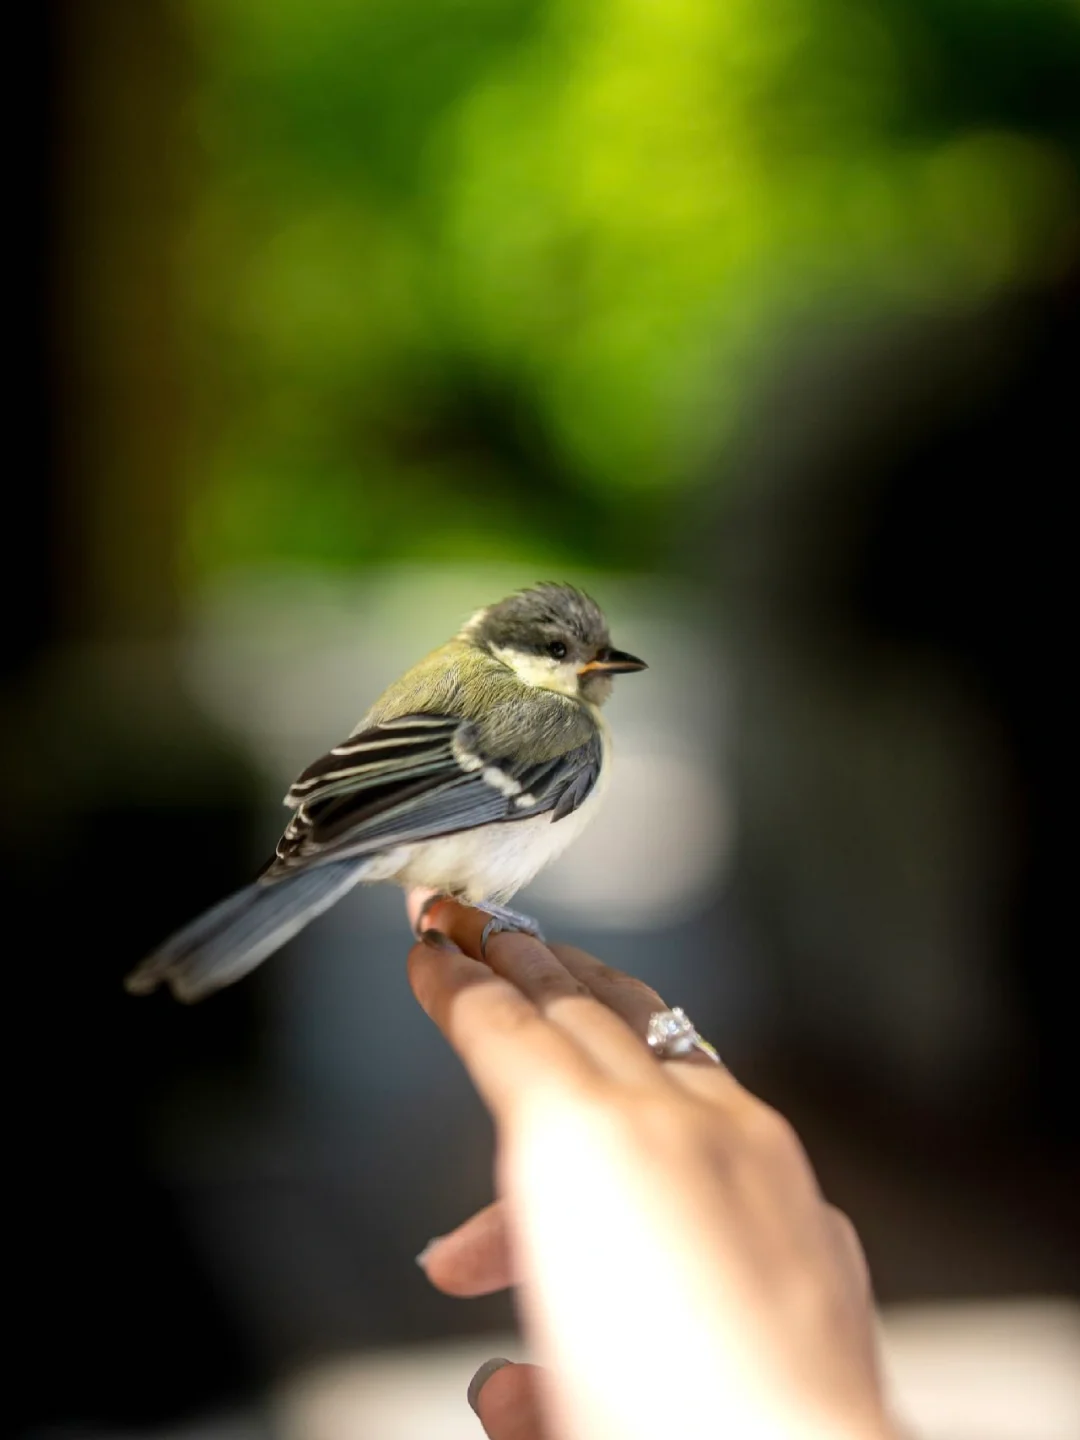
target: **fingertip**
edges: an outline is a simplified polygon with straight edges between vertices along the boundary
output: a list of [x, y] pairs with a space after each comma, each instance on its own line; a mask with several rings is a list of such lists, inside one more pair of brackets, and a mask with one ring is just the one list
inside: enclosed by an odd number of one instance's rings
[[539, 1380], [542, 1372], [534, 1365], [509, 1361], [501, 1357], [494, 1357], [481, 1366], [467, 1388], [469, 1402], [490, 1440], [540, 1440], [549, 1432], [543, 1421], [540, 1402]]
[[508, 1359], [503, 1357], [492, 1357], [480, 1366], [470, 1381], [467, 1391], [467, 1397], [469, 1405], [479, 1418], [479, 1402], [481, 1391], [493, 1375], [502, 1369], [510, 1366], [512, 1362]]
[[417, 927], [425, 907], [433, 900], [438, 892], [432, 889], [423, 887], [416, 887], [407, 892], [405, 898], [407, 914], [410, 926], [415, 935], [417, 931]]
[[426, 1273], [427, 1269], [428, 1263], [434, 1251], [439, 1247], [445, 1236], [437, 1236], [430, 1239], [421, 1250], [414, 1258], [417, 1265]]
[[439, 931], [470, 957], [481, 960], [480, 936], [490, 917], [466, 904], [450, 898], [438, 891], [419, 889], [409, 892], [407, 898], [407, 908], [414, 935], [421, 939], [432, 929]]
[[513, 1283], [513, 1267], [507, 1227], [506, 1207], [497, 1200], [479, 1211], [453, 1230], [429, 1241], [415, 1259], [430, 1283], [443, 1293], [464, 1298], [486, 1295], [505, 1289]]
[[406, 894], [406, 908], [411, 929], [418, 939], [432, 927], [451, 933], [470, 912], [470, 908], [452, 899], [440, 891], [428, 888], [415, 888]]
[[419, 941], [430, 949], [446, 953], [459, 954], [463, 953], [450, 937], [443, 932], [431, 926], [423, 931]]

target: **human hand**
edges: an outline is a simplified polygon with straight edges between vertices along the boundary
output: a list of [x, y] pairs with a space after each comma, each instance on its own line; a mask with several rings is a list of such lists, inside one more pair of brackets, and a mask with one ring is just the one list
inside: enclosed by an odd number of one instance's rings
[[526, 1334], [545, 1369], [507, 1365], [487, 1379], [475, 1404], [490, 1439], [633, 1440], [685, 1428], [723, 1435], [874, 1440], [895, 1434], [886, 1417], [876, 1362], [872, 1303], [863, 1255], [849, 1222], [823, 1200], [801, 1145], [786, 1121], [703, 1056], [659, 1062], [642, 1041], [649, 1015], [667, 1006], [650, 988], [576, 949], [505, 932], [492, 937], [482, 964], [478, 945], [487, 916], [443, 901], [424, 915], [448, 940], [430, 935], [409, 954], [410, 981], [418, 1000], [458, 1051], [496, 1123], [498, 1203], [429, 1247], [421, 1260], [432, 1282], [453, 1294], [478, 1294], [516, 1284]]

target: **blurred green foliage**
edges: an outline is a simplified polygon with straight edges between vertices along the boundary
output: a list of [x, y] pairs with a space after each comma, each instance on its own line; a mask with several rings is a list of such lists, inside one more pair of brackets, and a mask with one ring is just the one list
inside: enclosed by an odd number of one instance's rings
[[182, 0], [196, 51], [195, 115], [202, 158], [192, 234], [184, 257], [203, 429], [188, 541], [198, 574], [273, 561], [332, 563], [499, 555], [552, 563], [649, 567], [706, 448], [720, 444], [744, 405], [755, 359], [813, 306], [837, 315], [969, 305], [1059, 265], [1078, 227], [1080, 12], [1069, 0], [399, 0]]

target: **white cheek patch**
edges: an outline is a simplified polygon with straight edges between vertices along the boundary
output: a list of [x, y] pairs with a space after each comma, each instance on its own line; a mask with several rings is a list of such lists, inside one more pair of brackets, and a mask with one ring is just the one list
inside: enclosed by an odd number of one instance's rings
[[575, 664], [570, 661], [559, 661], [547, 656], [531, 654], [509, 648], [493, 647], [492, 653], [503, 663], [507, 665], [524, 684], [577, 698], [579, 692], [579, 678]]

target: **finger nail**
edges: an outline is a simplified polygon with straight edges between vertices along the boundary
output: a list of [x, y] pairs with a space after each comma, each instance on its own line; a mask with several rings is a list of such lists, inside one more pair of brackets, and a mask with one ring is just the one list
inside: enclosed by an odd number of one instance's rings
[[506, 1358], [495, 1357], [484, 1362], [477, 1371], [470, 1382], [467, 1393], [468, 1404], [479, 1417], [478, 1402], [481, 1390], [494, 1373], [512, 1363]]
[[442, 1242], [443, 1236], [436, 1236], [429, 1240], [415, 1258], [415, 1263], [423, 1269], [433, 1250]]
[[461, 953], [459, 949], [449, 937], [439, 930], [433, 928], [429, 928], [424, 930], [420, 938], [424, 944], [431, 948], [445, 952]]

